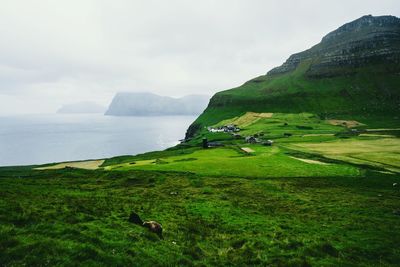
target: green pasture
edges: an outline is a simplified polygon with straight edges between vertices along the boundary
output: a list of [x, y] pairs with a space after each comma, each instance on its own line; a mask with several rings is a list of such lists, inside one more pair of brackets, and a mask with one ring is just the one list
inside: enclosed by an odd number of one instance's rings
[[[152, 266], [225, 266], [229, 265], [274, 266], [398, 266], [400, 251], [398, 245], [400, 241], [399, 215], [394, 214], [400, 204], [400, 192], [391, 185], [400, 181], [398, 176], [367, 171], [360, 176], [314, 177], [293, 178], [287, 177], [254, 179], [222, 176], [212, 177], [184, 172], [129, 170], [87, 170], [71, 169], [32, 171], [28, 169], [2, 168], [0, 174], [0, 261], [2, 266]], [[156, 220], [164, 226], [164, 240], [141, 227], [127, 222], [131, 211], [137, 212], [144, 220]], [[236, 154], [225, 150], [227, 156]]]
[[357, 168], [343, 164], [331, 164], [323, 165], [306, 163], [285, 155], [284, 151], [278, 147], [265, 147], [254, 145], [244, 145], [244, 147], [251, 147], [256, 153], [247, 153], [240, 151], [240, 147], [228, 148], [219, 148], [199, 150], [187, 155], [148, 160], [139, 161], [106, 167], [106, 170], [128, 170], [132, 169], [185, 172], [191, 172], [199, 175], [214, 176], [245, 177], [254, 178], [277, 177], [285, 177], [342, 176], [356, 176], [360, 173]]

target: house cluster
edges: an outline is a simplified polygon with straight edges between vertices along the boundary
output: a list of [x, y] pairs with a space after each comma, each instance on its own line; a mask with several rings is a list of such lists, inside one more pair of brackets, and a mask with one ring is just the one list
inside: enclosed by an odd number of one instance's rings
[[253, 144], [257, 144], [257, 143], [261, 144], [265, 146], [272, 146], [273, 142], [274, 144], [273, 140], [261, 140], [258, 138], [254, 136], [248, 136], [245, 138], [245, 142], [248, 143]]
[[235, 125], [224, 125], [226, 126], [215, 127], [217, 128], [211, 127], [209, 127], [207, 128], [209, 132], [213, 132], [214, 133], [219, 132], [223, 132], [230, 133], [239, 132], [240, 130], [240, 128]]
[[[237, 125], [231, 124], [230, 125], [226, 125], [218, 127], [207, 127], [208, 132], [216, 133], [220, 132], [229, 133], [236, 139], [240, 139], [244, 138], [246, 143], [253, 144], [260, 144], [266, 146], [271, 146], [275, 142], [271, 140], [260, 139], [259, 137], [261, 137], [265, 135], [262, 133], [255, 134], [251, 136], [248, 136], [244, 137], [237, 133], [241, 130]], [[203, 140], [202, 144], [203, 148], [209, 148], [223, 146], [223, 144], [219, 142], [210, 142], [205, 138], [203, 138]]]

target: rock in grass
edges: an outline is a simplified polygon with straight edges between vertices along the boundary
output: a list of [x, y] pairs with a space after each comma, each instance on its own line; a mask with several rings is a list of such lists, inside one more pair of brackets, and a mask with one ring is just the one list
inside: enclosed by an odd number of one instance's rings
[[155, 221], [142, 221], [142, 220], [139, 215], [135, 212], [132, 212], [128, 220], [130, 222], [139, 225], [148, 229], [149, 231], [154, 233], [158, 235], [159, 238], [163, 239], [163, 237], [162, 233], [163, 229], [161, 224]]
[[128, 221], [135, 224], [142, 225], [143, 225], [143, 222], [138, 214], [134, 212], [133, 211], [130, 215], [130, 216]]
[[143, 227], [150, 229], [148, 230], [158, 235], [160, 239], [163, 239], [163, 237], [162, 233], [163, 229], [161, 224], [155, 221], [148, 221], [143, 223]]

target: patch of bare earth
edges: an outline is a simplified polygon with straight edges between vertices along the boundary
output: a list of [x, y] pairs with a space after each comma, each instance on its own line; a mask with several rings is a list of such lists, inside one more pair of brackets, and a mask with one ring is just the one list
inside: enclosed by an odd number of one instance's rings
[[247, 147], [242, 147], [241, 150], [247, 153], [251, 153], [256, 152], [252, 149]]
[[224, 121], [225, 124], [235, 124], [241, 127], [246, 127], [256, 122], [261, 119], [270, 118], [273, 116], [273, 113], [261, 113], [249, 112], [245, 112], [247, 113], [239, 117], [234, 118], [230, 120]]
[[291, 157], [291, 158], [304, 162], [312, 164], [326, 165], [330, 165], [327, 163], [315, 160], [307, 159], [298, 158], [294, 157]]
[[61, 163], [45, 167], [34, 168], [37, 170], [43, 170], [62, 169], [68, 167], [75, 168], [86, 169], [90, 170], [94, 170], [98, 168], [104, 163], [104, 160], [92, 160], [88, 161], [70, 162]]
[[331, 119], [333, 120], [328, 120], [328, 123], [332, 125], [338, 126], [342, 126], [350, 128], [353, 128], [359, 126], [366, 125], [364, 124], [354, 120], [337, 120]]
[[266, 118], [271, 118], [273, 115], [273, 113], [253, 113], [255, 117]]
[[303, 136], [311, 137], [314, 136], [334, 136], [334, 134], [329, 134], [331, 133], [326, 134], [320, 133], [322, 134], [304, 134]]

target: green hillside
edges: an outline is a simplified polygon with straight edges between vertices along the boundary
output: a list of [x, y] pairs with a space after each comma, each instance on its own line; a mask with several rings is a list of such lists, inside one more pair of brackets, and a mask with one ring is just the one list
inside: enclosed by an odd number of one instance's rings
[[255, 78], [236, 88], [220, 92], [213, 96], [208, 107], [200, 117], [192, 124], [187, 133], [187, 137], [192, 137], [206, 126], [212, 125], [224, 119], [232, 118], [248, 111], [259, 112], [273, 112], [292, 113], [307, 112], [315, 114], [322, 118], [351, 118], [375, 123], [384, 118], [390, 125], [394, 123], [400, 125], [398, 114], [400, 110], [400, 19], [388, 16], [380, 17], [366, 16], [347, 24], [323, 38], [321, 43], [308, 50], [291, 56], [283, 65], [272, 70], [265, 75]]
[[358, 73], [350, 77], [340, 77], [317, 79], [310, 79], [301, 74], [305, 72], [297, 69], [295, 72], [272, 77], [264, 76], [254, 79], [237, 88], [221, 92], [213, 96], [208, 107], [195, 123], [203, 126], [215, 124], [222, 120], [234, 117], [247, 111], [260, 112], [284, 112], [289, 113], [308, 112], [316, 114], [322, 118], [344, 118], [365, 119], [377, 117], [385, 117], [390, 120], [395, 120], [399, 111], [400, 91], [400, 76], [396, 74], [390, 74], [378, 73], [373, 75], [367, 71]]

